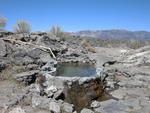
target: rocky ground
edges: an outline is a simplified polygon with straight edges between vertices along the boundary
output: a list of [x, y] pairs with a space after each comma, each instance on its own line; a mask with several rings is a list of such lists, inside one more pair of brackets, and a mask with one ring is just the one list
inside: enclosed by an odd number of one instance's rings
[[[133, 50], [127, 50], [119, 48], [105, 48], [99, 47], [95, 48], [96, 53], [89, 52], [86, 48], [74, 42], [67, 42], [67, 40], [63, 40], [60, 38], [53, 36], [49, 36], [43, 32], [37, 32], [29, 34], [17, 34], [4, 31], [6, 32], [0, 32], [0, 112], [3, 113], [74, 113], [78, 112], [85, 113], [150, 113], [150, 45], [139, 49]], [[96, 68], [97, 75], [93, 77], [56, 77], [52, 75], [56, 70], [58, 62], [75, 63], [83, 63], [94, 64]], [[51, 53], [50, 49], [52, 50], [53, 54]]]
[[[100, 102], [94, 102], [92, 103], [96, 105], [92, 108], [94, 108], [94, 111], [98, 112], [107, 113], [150, 113], [150, 106], [149, 108], [150, 102], [150, 74], [150, 56], [150, 46], [148, 46], [135, 50], [126, 50], [113, 48], [109, 49], [103, 48], [99, 48], [97, 53], [91, 57], [97, 57], [95, 58], [99, 61], [96, 62], [106, 61], [103, 70], [104, 68], [103, 73], [105, 73], [109, 76], [106, 79], [108, 83], [107, 84], [108, 88], [107, 89], [112, 96], [116, 98], [117, 99], [111, 99], [106, 101]], [[115, 62], [110, 62], [110, 61], [114, 61]]]

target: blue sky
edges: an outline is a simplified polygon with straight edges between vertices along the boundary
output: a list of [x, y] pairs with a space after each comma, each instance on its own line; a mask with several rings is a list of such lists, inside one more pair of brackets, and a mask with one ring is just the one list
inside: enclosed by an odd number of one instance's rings
[[58, 25], [62, 27], [65, 31], [73, 31], [86, 30], [117, 29], [138, 30], [145, 30], [150, 31], [150, 0], [0, 0], [0, 15], [5, 15], [8, 19], [8, 23], [6, 29], [12, 31], [13, 26], [16, 22], [18, 20], [25, 20], [29, 21], [32, 25], [32, 30], [35, 31], [40, 31], [38, 30], [46, 31], [50, 29], [53, 25]]

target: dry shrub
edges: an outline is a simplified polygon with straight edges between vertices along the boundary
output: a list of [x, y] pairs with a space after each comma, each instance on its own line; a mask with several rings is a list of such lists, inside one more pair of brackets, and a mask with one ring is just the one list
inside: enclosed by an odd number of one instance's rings
[[129, 47], [132, 49], [137, 49], [146, 45], [142, 40], [136, 40], [130, 39], [130, 43]]
[[90, 45], [89, 41], [88, 41], [85, 39], [81, 41], [80, 45], [88, 50], [89, 52], [96, 53], [96, 48], [95, 47]]
[[53, 26], [48, 32], [48, 34], [53, 35], [57, 37], [62, 37], [63, 35], [63, 31], [61, 27], [59, 26]]
[[0, 15], [0, 29], [6, 28], [5, 27], [7, 22], [7, 18], [3, 16]]
[[14, 31], [18, 33], [29, 33], [30, 32], [32, 27], [30, 23], [24, 20], [21, 20], [17, 21], [17, 22], [14, 26]]
[[83, 47], [89, 47], [90, 45], [88, 40], [85, 39], [81, 41], [80, 45]]
[[96, 53], [96, 48], [93, 46], [89, 46], [91, 47], [87, 47], [88, 51], [93, 52], [91, 53]]
[[0, 80], [9, 80], [13, 78], [13, 74], [15, 74], [27, 71], [28, 70], [24, 68], [26, 67], [21, 66], [17, 66], [11, 65], [6, 68], [1, 72], [0, 73]]
[[106, 47], [108, 48], [112, 48], [114, 47], [110, 44], [107, 44]]

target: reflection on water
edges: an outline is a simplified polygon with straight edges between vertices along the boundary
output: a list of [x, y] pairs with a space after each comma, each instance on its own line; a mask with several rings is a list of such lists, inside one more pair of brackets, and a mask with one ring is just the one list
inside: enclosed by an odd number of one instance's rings
[[89, 65], [85, 64], [74, 64], [62, 63], [64, 64], [59, 64], [57, 67], [56, 76], [60, 76], [73, 77], [77, 77], [75, 76], [80, 77], [88, 77], [96, 75], [96, 68], [95, 70], [94, 66]]

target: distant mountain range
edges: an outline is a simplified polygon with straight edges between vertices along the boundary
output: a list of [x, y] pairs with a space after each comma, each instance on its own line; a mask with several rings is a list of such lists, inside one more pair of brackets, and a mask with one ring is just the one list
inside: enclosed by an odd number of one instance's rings
[[150, 32], [144, 31], [136, 31], [120, 30], [94, 30], [96, 31], [90, 30], [85, 30], [76, 32], [75, 31], [75, 35], [83, 36], [86, 37], [84, 36], [91, 37], [102, 38], [106, 38], [121, 39], [131, 39], [146, 40], [150, 40]]

